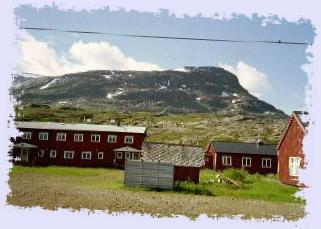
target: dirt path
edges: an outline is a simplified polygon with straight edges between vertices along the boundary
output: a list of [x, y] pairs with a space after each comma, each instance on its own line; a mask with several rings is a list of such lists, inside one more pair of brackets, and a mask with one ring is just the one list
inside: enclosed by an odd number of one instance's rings
[[155, 216], [185, 215], [189, 217], [193, 218], [205, 213], [210, 216], [229, 216], [242, 214], [245, 218], [264, 218], [271, 219], [277, 216], [283, 217], [287, 220], [296, 220], [304, 216], [304, 205], [298, 204], [280, 203], [252, 200], [235, 199], [228, 197], [214, 197], [194, 195], [152, 192], [138, 192], [98, 188], [82, 185], [70, 185], [75, 178], [67, 177], [50, 176], [41, 174], [13, 174], [9, 182], [11, 193], [7, 199], [8, 204], [25, 207], [40, 206], [47, 209], [67, 208], [78, 209], [84, 208], [92, 210], [103, 210], [109, 212], [122, 212], [126, 211], [136, 213], [146, 213]]

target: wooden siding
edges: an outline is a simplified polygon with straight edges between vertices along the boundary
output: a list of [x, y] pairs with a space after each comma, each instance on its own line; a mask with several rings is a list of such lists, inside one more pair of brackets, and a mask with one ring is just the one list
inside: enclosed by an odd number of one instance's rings
[[174, 167], [173, 163], [169, 162], [157, 162], [137, 160], [126, 160], [125, 165], [124, 184], [128, 186], [140, 186], [153, 188], [168, 189], [172, 189], [174, 182]]
[[175, 183], [177, 181], [190, 181], [195, 183], [199, 183], [199, 181], [200, 167], [189, 167], [179, 166], [175, 166], [174, 179]]
[[287, 184], [295, 185], [299, 185], [298, 177], [290, 176], [289, 171], [289, 157], [298, 157], [302, 158], [300, 166], [302, 169], [304, 166], [304, 155], [302, 149], [302, 143], [304, 135], [302, 128], [299, 124], [297, 120], [292, 116], [289, 121], [289, 125], [285, 134], [279, 146], [278, 155], [278, 176], [280, 181]]

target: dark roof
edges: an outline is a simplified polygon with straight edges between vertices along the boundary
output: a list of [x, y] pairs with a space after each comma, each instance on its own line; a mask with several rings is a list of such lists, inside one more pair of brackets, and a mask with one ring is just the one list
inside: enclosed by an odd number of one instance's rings
[[148, 161], [160, 161], [173, 162], [176, 166], [195, 167], [202, 167], [204, 164], [204, 151], [202, 147], [185, 145], [177, 144], [155, 143], [148, 142], [143, 144], [142, 151], [142, 159]]
[[275, 144], [266, 144], [262, 143], [258, 144], [259, 143], [248, 143], [228, 142], [222, 142], [212, 141], [212, 145], [214, 148], [216, 153], [232, 153], [249, 154], [270, 155], [277, 155], [277, 145]]

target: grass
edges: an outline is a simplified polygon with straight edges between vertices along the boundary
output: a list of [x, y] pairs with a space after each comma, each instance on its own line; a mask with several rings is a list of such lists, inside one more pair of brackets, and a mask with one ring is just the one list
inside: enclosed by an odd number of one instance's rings
[[[176, 183], [173, 190], [165, 191], [161, 191], [167, 193], [178, 193], [202, 195], [213, 196], [225, 196], [243, 199], [252, 199], [278, 202], [299, 203], [303, 203], [306, 202], [302, 199], [295, 197], [295, 193], [300, 189], [296, 187], [285, 185], [279, 182], [275, 175], [262, 176], [257, 174], [251, 175], [245, 171], [235, 170], [226, 170], [223, 172], [216, 172], [212, 170], [202, 169], [200, 175], [200, 183], [196, 184], [187, 182]], [[57, 166], [39, 167], [33, 167], [14, 165], [9, 174], [10, 176], [22, 174], [32, 173], [48, 175], [54, 177], [57, 182], [67, 182], [62, 184], [64, 185], [83, 186], [92, 187], [104, 190], [108, 189], [121, 190], [127, 190], [135, 192], [144, 192], [159, 191], [147, 188], [135, 187], [128, 187], [124, 186], [123, 181], [124, 171], [115, 169], [97, 168], [82, 168]], [[235, 187], [231, 185], [223, 184], [215, 182], [218, 174], [241, 181], [242, 183], [241, 187]], [[65, 179], [58, 179], [62, 177]]]

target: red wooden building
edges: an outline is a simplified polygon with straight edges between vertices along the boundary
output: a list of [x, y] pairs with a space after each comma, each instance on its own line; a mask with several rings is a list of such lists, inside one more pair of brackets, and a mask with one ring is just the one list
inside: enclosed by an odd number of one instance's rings
[[124, 165], [125, 158], [136, 159], [140, 159], [141, 155], [141, 150], [146, 134], [146, 127], [141, 127], [114, 125], [77, 124], [71, 124], [48, 122], [16, 122], [17, 129], [22, 132], [21, 136], [16, 137], [13, 141], [13, 157], [22, 163], [30, 165], [53, 165], [101, 167], [118, 167], [122, 168]]
[[212, 141], [208, 146], [205, 155], [205, 167], [208, 168], [220, 171], [229, 168], [239, 169], [244, 168], [250, 173], [270, 174], [268, 173], [277, 174], [277, 165], [278, 167], [276, 145], [269, 144], [265, 144], [260, 142], [256, 143], [246, 143], [226, 142], [222, 142]]
[[308, 123], [307, 118], [308, 112], [303, 112], [296, 111], [291, 115], [290, 119], [278, 146], [278, 159], [279, 157], [278, 174], [279, 180], [286, 184], [297, 185], [304, 185], [299, 183], [298, 177], [299, 173], [299, 168], [304, 168], [304, 154], [302, 148], [302, 142], [304, 137], [307, 132]]
[[151, 161], [158, 161], [171, 162], [175, 164], [174, 171], [174, 181], [191, 181], [195, 183], [199, 183], [199, 176], [200, 170], [204, 165], [204, 151], [202, 147], [193, 146], [187, 145], [179, 144], [157, 143], [147, 142], [143, 144], [142, 153], [142, 160]]

